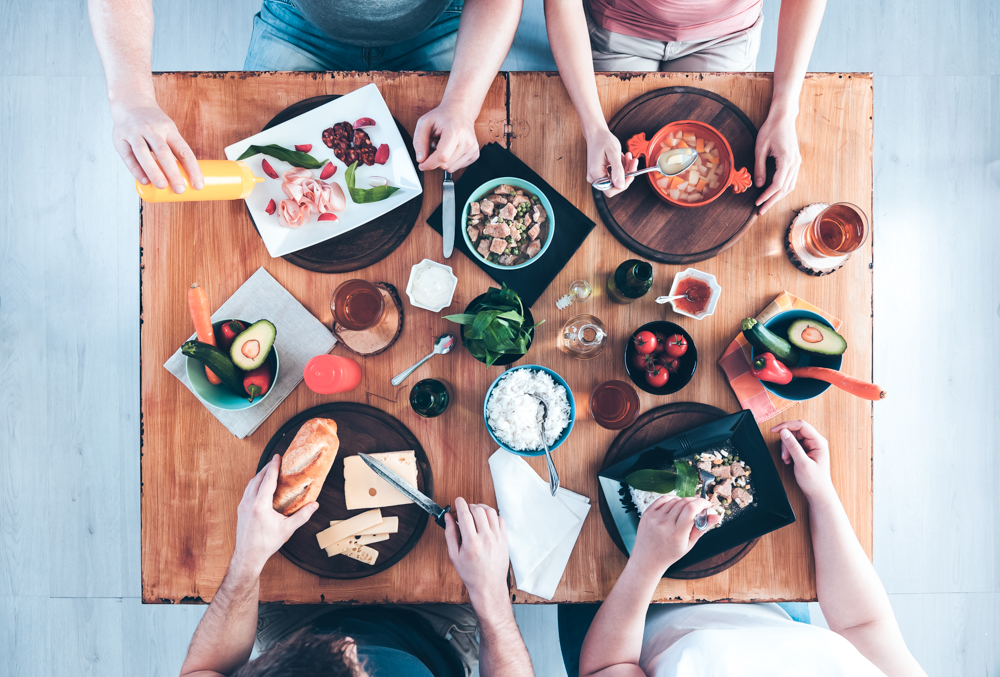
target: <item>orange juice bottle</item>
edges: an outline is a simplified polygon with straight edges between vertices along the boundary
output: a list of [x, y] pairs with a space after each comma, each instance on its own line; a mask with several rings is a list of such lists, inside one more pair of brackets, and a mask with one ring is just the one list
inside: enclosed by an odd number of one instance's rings
[[182, 194], [175, 193], [170, 187], [158, 188], [151, 183], [145, 185], [136, 180], [136, 189], [140, 197], [147, 202], [179, 202], [244, 199], [249, 196], [258, 182], [263, 182], [263, 178], [255, 176], [249, 166], [244, 161], [214, 160], [198, 160], [204, 179], [204, 187], [200, 190], [194, 189], [185, 170], [179, 166], [187, 188]]

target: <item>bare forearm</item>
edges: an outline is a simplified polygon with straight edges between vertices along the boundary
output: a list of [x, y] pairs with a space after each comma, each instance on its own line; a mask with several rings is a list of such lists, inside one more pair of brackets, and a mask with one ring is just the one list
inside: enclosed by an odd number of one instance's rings
[[633, 675], [641, 677], [642, 672], [638, 665], [641, 649], [646, 611], [663, 571], [656, 572], [634, 559], [630, 559], [607, 599], [601, 606], [590, 627], [581, 649], [580, 664], [580, 676], [585, 677], [597, 674], [609, 668], [618, 668], [608, 671], [623, 677]]
[[467, 113], [473, 118], [477, 118], [483, 102], [510, 48], [519, 22], [522, 5], [521, 0], [477, 0], [467, 2], [463, 8], [452, 67], [442, 104]]
[[181, 677], [190, 677], [201, 674], [229, 674], [248, 662], [255, 638], [259, 595], [259, 570], [233, 562], [230, 567], [216, 595], [195, 631], [181, 671]]
[[783, 0], [780, 8], [773, 91], [771, 109], [784, 114], [797, 115], [802, 84], [826, 6], [826, 0]]
[[584, 135], [589, 137], [607, 126], [600, 104], [597, 90], [586, 17], [581, 0], [546, 0], [544, 4], [547, 32], [554, 57], [563, 83], [577, 112]]
[[502, 605], [495, 611], [480, 615], [480, 674], [484, 677], [532, 677], [534, 673], [530, 658], [514, 617], [510, 602], [506, 600], [505, 609]]
[[139, 96], [154, 97], [151, 74], [151, 54], [153, 34], [153, 12], [151, 0], [89, 0], [88, 7], [94, 37], [105, 72], [109, 99], [113, 103], [121, 98]]
[[832, 487], [821, 496], [810, 499], [809, 516], [816, 567], [817, 592], [820, 605], [830, 628], [836, 632], [859, 625], [894, 618], [888, 598], [875, 570], [861, 546], [837, 496]]

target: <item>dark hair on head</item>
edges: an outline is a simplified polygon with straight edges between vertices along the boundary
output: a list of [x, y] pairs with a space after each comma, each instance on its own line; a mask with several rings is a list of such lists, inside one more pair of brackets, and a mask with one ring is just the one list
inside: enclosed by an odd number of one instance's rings
[[233, 677], [313, 677], [319, 675], [326, 677], [368, 677], [357, 660], [353, 639], [338, 633], [317, 633], [309, 628], [303, 628], [284, 641], [233, 673]]

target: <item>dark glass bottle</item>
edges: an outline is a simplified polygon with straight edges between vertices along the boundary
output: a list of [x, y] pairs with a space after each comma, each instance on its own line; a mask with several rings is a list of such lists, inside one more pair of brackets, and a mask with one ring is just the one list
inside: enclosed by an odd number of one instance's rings
[[420, 381], [411, 389], [409, 397], [411, 406], [416, 413], [422, 417], [429, 418], [438, 416], [446, 410], [450, 400], [449, 393], [444, 383], [435, 379], [425, 379]]
[[624, 262], [607, 278], [607, 291], [612, 301], [622, 304], [629, 304], [646, 294], [652, 286], [653, 274], [653, 269], [650, 263], [635, 259], [631, 259]]

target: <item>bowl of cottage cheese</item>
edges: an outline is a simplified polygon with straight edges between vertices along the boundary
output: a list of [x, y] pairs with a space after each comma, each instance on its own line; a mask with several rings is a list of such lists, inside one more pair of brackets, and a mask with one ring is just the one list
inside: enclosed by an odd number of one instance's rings
[[538, 365], [526, 365], [507, 370], [494, 381], [487, 392], [484, 403], [484, 420], [489, 434], [499, 446], [509, 452], [523, 456], [539, 456], [544, 454], [540, 424], [541, 408], [533, 395], [544, 400], [547, 410], [544, 429], [545, 439], [551, 452], [565, 442], [572, 429], [576, 413], [575, 400], [566, 382], [552, 370]]

